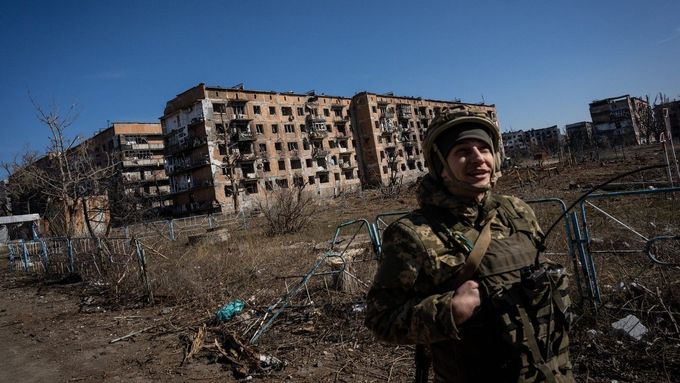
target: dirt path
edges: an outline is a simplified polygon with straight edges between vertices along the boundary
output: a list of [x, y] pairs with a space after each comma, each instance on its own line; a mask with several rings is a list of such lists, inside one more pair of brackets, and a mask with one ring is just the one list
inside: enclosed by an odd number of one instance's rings
[[[82, 299], [72, 294], [76, 289], [73, 285], [42, 287], [5, 280], [0, 282], [0, 359], [2, 363], [0, 370], [0, 382], [88, 382], [115, 381], [137, 382], [160, 381], [229, 381], [231, 374], [219, 366], [202, 363], [196, 363], [180, 366], [182, 351], [177, 334], [165, 330], [166, 317], [172, 315], [172, 310], [155, 308], [131, 311], [109, 312], [97, 306], [96, 302], [85, 299], [81, 309]], [[146, 332], [111, 344], [112, 340], [149, 327]]]

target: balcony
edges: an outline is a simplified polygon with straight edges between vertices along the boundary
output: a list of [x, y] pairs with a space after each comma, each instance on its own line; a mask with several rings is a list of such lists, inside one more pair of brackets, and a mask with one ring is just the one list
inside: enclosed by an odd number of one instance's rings
[[393, 119], [395, 115], [396, 114], [392, 111], [386, 110], [387, 111], [383, 111], [380, 116], [381, 119]]
[[166, 147], [166, 154], [175, 154], [180, 152], [185, 151], [191, 150], [200, 146], [206, 145], [208, 141], [206, 137], [190, 137], [181, 142], [171, 144]]
[[329, 155], [329, 151], [325, 149], [321, 148], [314, 148], [312, 152], [312, 156], [315, 158], [324, 158]]
[[238, 131], [237, 133], [232, 136], [232, 140], [242, 142], [250, 141], [254, 141], [255, 140], [255, 136], [252, 132], [246, 131]]
[[308, 133], [310, 139], [315, 140], [320, 140], [328, 136], [328, 132], [325, 130], [313, 130]]
[[341, 160], [340, 159], [339, 164], [342, 169], [351, 169], [356, 168], [356, 165], [351, 163], [350, 161], [345, 161]]
[[123, 166], [126, 167], [150, 166], [163, 166], [165, 163], [165, 159], [126, 159], [122, 161]]
[[233, 114], [232, 116], [232, 120], [237, 121], [250, 121], [253, 119], [248, 116], [249, 115], [239, 113], [237, 114]]
[[191, 170], [197, 168], [205, 166], [210, 165], [210, 160], [206, 158], [192, 161], [180, 162], [169, 166], [167, 170], [167, 175], [174, 175]]
[[413, 116], [411, 111], [409, 110], [399, 110], [398, 114], [398, 118], [403, 119], [411, 119]]
[[380, 132], [382, 136], [391, 136], [395, 131], [396, 130], [392, 127], [381, 127]]
[[309, 123], [314, 124], [325, 124], [326, 120], [326, 118], [322, 116], [316, 115], [307, 115], [305, 120], [309, 125]]
[[348, 122], [350, 118], [350, 116], [334, 116], [333, 118], [333, 122], [337, 124], [344, 124]]
[[239, 157], [238, 158], [239, 161], [254, 161], [257, 157], [258, 156], [254, 153], [241, 153]]
[[142, 143], [128, 142], [123, 144], [122, 143], [121, 148], [124, 150], [161, 150], [165, 147], [163, 143]]

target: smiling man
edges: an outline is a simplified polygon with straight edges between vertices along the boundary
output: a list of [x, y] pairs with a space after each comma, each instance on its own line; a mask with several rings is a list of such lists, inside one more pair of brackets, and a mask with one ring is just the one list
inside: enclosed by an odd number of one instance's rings
[[[532, 209], [518, 198], [492, 194], [491, 190], [500, 175], [500, 135], [497, 125], [485, 116], [462, 110], [453, 110], [435, 119], [428, 130], [422, 147], [430, 171], [420, 182], [417, 195], [420, 208], [389, 226], [384, 232], [382, 257], [372, 286], [368, 294], [366, 323], [379, 339], [393, 343], [414, 344], [428, 348], [437, 382], [573, 382], [568, 353], [566, 279], [562, 273], [543, 273], [539, 280], [532, 268], [537, 250], [543, 247], [543, 237]], [[416, 373], [417, 381], [428, 381], [421, 367]]]

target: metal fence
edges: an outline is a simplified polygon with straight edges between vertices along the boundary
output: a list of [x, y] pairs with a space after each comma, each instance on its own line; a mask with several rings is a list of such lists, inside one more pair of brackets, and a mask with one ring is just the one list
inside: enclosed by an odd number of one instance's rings
[[155, 221], [115, 228], [111, 230], [111, 236], [129, 238], [133, 237], [137, 238], [160, 237], [173, 241], [179, 238], [202, 233], [208, 230], [224, 226], [234, 225], [235, 226], [239, 224], [247, 225], [246, 217], [242, 214], [236, 216], [232, 216], [220, 214], [215, 215], [210, 214], [206, 215], [194, 216], [176, 219]]
[[20, 240], [6, 243], [6, 247], [8, 258], [8, 269], [13, 272], [33, 275], [37, 277], [56, 281], [74, 275], [82, 279], [94, 283], [113, 287], [118, 290], [137, 290], [152, 300], [151, 290], [147, 279], [145, 249], [138, 239], [114, 238], [46, 238], [29, 241]]

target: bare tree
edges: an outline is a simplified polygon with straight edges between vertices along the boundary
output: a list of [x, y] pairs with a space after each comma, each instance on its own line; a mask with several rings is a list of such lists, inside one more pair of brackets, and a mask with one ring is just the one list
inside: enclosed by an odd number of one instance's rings
[[[91, 151], [87, 143], [83, 143], [78, 136], [72, 138], [68, 137], [67, 131], [77, 117], [75, 105], [71, 106], [65, 114], [60, 113], [56, 106], [47, 111], [31, 99], [39, 120], [49, 131], [49, 142], [46, 155], [39, 158], [33, 153], [26, 153], [12, 163], [2, 165], [10, 175], [8, 189], [15, 203], [20, 206], [25, 204], [29, 211], [41, 214], [47, 221], [52, 234], [70, 237], [77, 234], [80, 216], [91, 235], [95, 235], [92, 223], [102, 217], [102, 210], [108, 210], [107, 198], [104, 194], [106, 181], [110, 178], [114, 167], [109, 164], [103, 165], [95, 164]], [[94, 215], [87, 209], [93, 206], [98, 206]]]
[[295, 183], [294, 188], [279, 188], [271, 192], [267, 192], [263, 198], [258, 199], [256, 204], [266, 220], [266, 229], [265, 233], [268, 235], [277, 235], [297, 232], [307, 226], [311, 221], [317, 209], [311, 194], [304, 191], [307, 183]]

